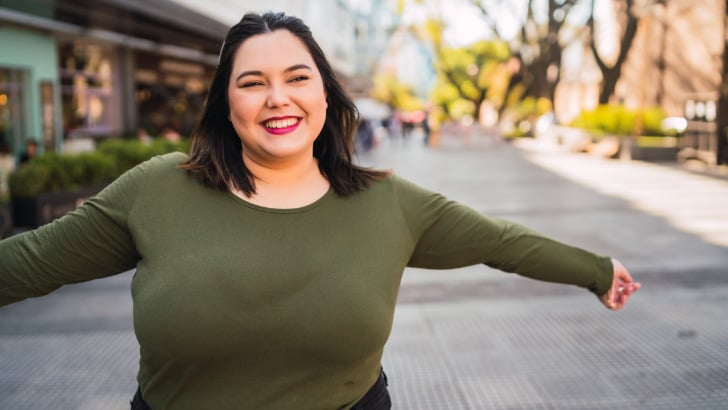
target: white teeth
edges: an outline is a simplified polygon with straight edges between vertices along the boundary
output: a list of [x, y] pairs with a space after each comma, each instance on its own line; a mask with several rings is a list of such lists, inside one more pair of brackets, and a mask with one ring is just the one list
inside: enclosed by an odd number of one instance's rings
[[267, 121], [265, 122], [265, 126], [269, 128], [284, 128], [292, 126], [296, 124], [298, 120], [294, 118], [287, 118], [289, 119], [277, 120], [273, 120]]

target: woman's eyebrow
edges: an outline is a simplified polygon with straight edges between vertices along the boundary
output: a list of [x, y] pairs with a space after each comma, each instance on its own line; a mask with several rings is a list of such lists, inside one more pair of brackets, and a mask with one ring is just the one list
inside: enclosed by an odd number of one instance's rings
[[289, 72], [294, 71], [301, 69], [306, 69], [311, 70], [313, 69], [309, 66], [305, 64], [296, 64], [286, 69], [285, 72]]
[[[239, 81], [242, 78], [246, 76], [261, 76], [263, 75], [262, 71], [258, 70], [248, 70], [241, 73], [236, 77], [235, 81]], [[312, 70], [312, 68], [305, 64], [296, 64], [289, 67], [284, 70], [285, 74], [286, 73], [302, 69]]]
[[236, 81], [238, 81], [242, 78], [246, 76], [262, 76], [262, 72], [258, 70], [249, 70], [241, 73], [236, 77]]

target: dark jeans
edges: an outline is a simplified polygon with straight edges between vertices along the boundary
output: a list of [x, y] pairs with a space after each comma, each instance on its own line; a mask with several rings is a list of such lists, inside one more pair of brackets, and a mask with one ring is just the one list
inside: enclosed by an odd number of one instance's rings
[[361, 400], [354, 405], [351, 410], [391, 410], [391, 401], [387, 386], [388, 386], [387, 377], [382, 368], [380, 371], [380, 375], [378, 379]]
[[143, 398], [142, 393], [140, 387], [138, 387], [138, 388], [130, 404], [131, 404], [131, 410], [151, 410], [151, 409], [148, 404], [147, 404]]
[[[387, 377], [382, 369], [378, 379], [361, 400], [354, 405], [350, 410], [391, 410], [391, 401], [387, 387], [388, 383]], [[131, 402], [131, 410], [152, 410], [144, 400], [140, 388], [138, 388]]]

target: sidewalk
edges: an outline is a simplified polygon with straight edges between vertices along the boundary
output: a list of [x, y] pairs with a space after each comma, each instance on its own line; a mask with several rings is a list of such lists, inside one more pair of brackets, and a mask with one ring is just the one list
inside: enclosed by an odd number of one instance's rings
[[728, 181], [710, 178], [667, 165], [605, 160], [584, 155], [519, 150], [508, 144], [494, 145], [489, 139], [460, 141], [452, 139], [433, 150], [413, 145], [394, 144], [365, 158], [367, 164], [390, 167], [402, 175], [489, 214], [518, 221], [557, 238], [623, 260], [645, 287], [623, 312], [607, 312], [590, 294], [576, 288], [540, 283], [480, 267], [438, 272], [411, 269], [405, 274], [395, 324], [384, 358], [396, 409], [724, 409], [728, 398], [728, 329], [722, 316], [728, 305]]
[[[448, 271], [408, 269], [403, 280], [393, 331], [385, 351], [384, 364], [396, 410], [617, 409], [724, 409], [728, 399], [728, 330], [724, 317], [728, 304], [728, 245], [724, 242], [728, 217], [728, 182], [663, 165], [606, 161], [579, 155], [530, 152], [483, 138], [444, 138], [437, 149], [425, 148], [419, 140], [388, 142], [360, 159], [365, 164], [390, 168], [402, 176], [487, 214], [515, 220], [559, 239], [621, 259], [645, 286], [623, 312], [608, 312], [590, 293], [576, 288], [533, 281], [480, 266]], [[125, 410], [136, 385], [138, 347], [132, 331], [129, 272], [112, 278], [66, 287], [51, 295], [0, 308], [0, 409]]]

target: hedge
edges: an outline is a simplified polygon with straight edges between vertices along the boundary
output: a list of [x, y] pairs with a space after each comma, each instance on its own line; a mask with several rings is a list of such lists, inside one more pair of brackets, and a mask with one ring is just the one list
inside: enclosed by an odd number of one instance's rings
[[95, 151], [82, 153], [68, 154], [49, 153], [38, 156], [22, 166], [10, 175], [8, 180], [11, 197], [28, 198], [34, 197], [44, 192], [76, 191], [85, 187], [94, 186], [110, 182], [132, 167], [156, 155], [178, 151], [186, 152], [188, 147], [186, 139], [179, 143], [175, 143], [162, 139], [157, 139], [148, 144], [135, 140], [108, 140], [101, 142]]

